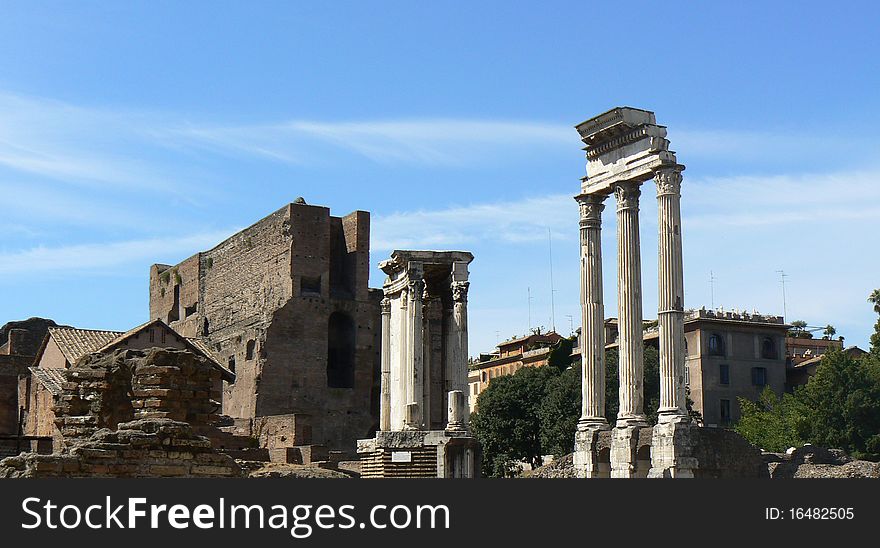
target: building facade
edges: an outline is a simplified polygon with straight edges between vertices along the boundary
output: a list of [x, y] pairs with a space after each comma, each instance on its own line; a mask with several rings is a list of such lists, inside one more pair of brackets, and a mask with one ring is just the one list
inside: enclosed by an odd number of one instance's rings
[[784, 392], [786, 384], [785, 336], [789, 328], [782, 317], [740, 312], [729, 312], [702, 309], [688, 311], [685, 316], [686, 366], [693, 409], [701, 413], [705, 426], [729, 426], [740, 419], [739, 397], [756, 401], [765, 387], [770, 387], [778, 396]]
[[468, 375], [469, 407], [471, 412], [475, 412], [477, 408], [476, 402], [479, 394], [489, 386], [491, 380], [502, 376], [511, 375], [523, 367], [538, 367], [546, 365], [553, 346], [557, 344], [563, 337], [554, 332], [542, 334], [538, 333], [523, 337], [516, 338], [500, 343], [495, 353], [481, 356], [479, 361], [471, 365]]

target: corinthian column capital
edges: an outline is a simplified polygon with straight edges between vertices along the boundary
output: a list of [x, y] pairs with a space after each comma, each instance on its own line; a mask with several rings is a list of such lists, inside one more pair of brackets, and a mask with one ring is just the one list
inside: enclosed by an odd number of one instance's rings
[[581, 228], [601, 228], [601, 216], [602, 212], [605, 208], [604, 202], [607, 196], [602, 194], [584, 194], [576, 197], [580, 208], [580, 224]]
[[466, 281], [456, 281], [451, 284], [452, 289], [453, 301], [459, 303], [467, 303], [467, 295], [470, 283]]
[[629, 209], [633, 209], [637, 211], [639, 207], [639, 199], [641, 194], [640, 183], [636, 182], [624, 182], [616, 184], [614, 189], [617, 206], [618, 211]]
[[380, 305], [381, 309], [381, 313], [386, 315], [391, 313], [391, 300], [387, 297], [386, 297], [381, 300]]
[[657, 189], [657, 196], [668, 195], [680, 195], [682, 176], [681, 172], [684, 166], [671, 166], [673, 167], [663, 168], [655, 172], [654, 177]]
[[425, 289], [425, 284], [424, 280], [419, 279], [409, 280], [409, 292], [411, 300], [415, 302], [421, 302], [423, 298]]

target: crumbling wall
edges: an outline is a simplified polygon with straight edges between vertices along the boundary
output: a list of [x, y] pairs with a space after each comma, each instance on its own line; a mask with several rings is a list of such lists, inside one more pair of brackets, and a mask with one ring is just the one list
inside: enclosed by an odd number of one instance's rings
[[61, 395], [56, 398], [54, 409], [56, 425], [60, 431], [66, 445], [81, 439], [87, 439], [99, 429], [115, 429], [119, 423], [133, 420], [134, 416], [131, 395], [131, 362], [135, 352], [130, 350], [120, 350], [108, 355], [92, 354], [84, 356], [71, 368], [65, 371], [66, 382]]
[[56, 422], [63, 436], [63, 447], [60, 453], [49, 455], [25, 454], [0, 461], [0, 477], [227, 477], [241, 475], [241, 470], [232, 457], [215, 452], [210, 438], [200, 434], [219, 431], [214, 426], [217, 408], [210, 400], [211, 385], [220, 373], [205, 358], [187, 351], [154, 348], [146, 350], [121, 349], [105, 355], [97, 354], [87, 355], [65, 373], [66, 379], [62, 394], [55, 399]]
[[63, 453], [49, 455], [25, 454], [0, 460], [0, 478], [91, 477], [235, 477], [241, 475], [241, 469], [230, 456], [213, 451], [209, 439], [197, 435], [189, 424], [169, 419], [141, 419], [119, 424], [117, 430], [101, 429], [88, 438], [79, 440]]

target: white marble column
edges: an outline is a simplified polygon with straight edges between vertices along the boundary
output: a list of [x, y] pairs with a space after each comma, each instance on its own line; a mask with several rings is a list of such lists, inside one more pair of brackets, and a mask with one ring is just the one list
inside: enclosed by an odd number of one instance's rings
[[684, 296], [681, 228], [680, 191], [682, 178], [680, 165], [658, 170], [655, 174], [659, 216], [659, 291], [658, 314], [660, 337], [659, 365], [660, 369], [660, 407], [658, 413], [658, 422], [687, 420], [685, 381], [684, 318], [683, 300]]
[[642, 293], [640, 256], [639, 213], [640, 182], [625, 182], [615, 185], [615, 193], [617, 202], [618, 272], [619, 372], [619, 410], [617, 420], [617, 427], [638, 426], [647, 426], [647, 420], [643, 410], [643, 381], [644, 363]]
[[[453, 281], [451, 285], [453, 301], [452, 336], [455, 359], [452, 370], [446, 373], [452, 377], [450, 385], [452, 390], [459, 391], [464, 395], [469, 393], [467, 380], [468, 372], [468, 329], [467, 306], [467, 295], [470, 283], [466, 281]], [[467, 423], [469, 408], [465, 403], [463, 414], [463, 421]]]
[[414, 406], [406, 425], [406, 429], [422, 429], [425, 415], [424, 402], [424, 347], [423, 334], [424, 330], [423, 309], [423, 302], [424, 282], [421, 278], [421, 271], [410, 271], [408, 285], [409, 301], [409, 336], [410, 342], [408, 356], [411, 375], [408, 380], [410, 385], [408, 392], [410, 397], [409, 403]]
[[381, 347], [381, 383], [380, 388], [381, 392], [380, 407], [380, 431], [391, 431], [391, 300], [386, 297], [381, 300], [381, 316], [382, 320], [381, 327], [381, 334], [382, 338]]
[[597, 428], [602, 429], [609, 428], [605, 415], [605, 336], [602, 268], [601, 229], [601, 216], [607, 196], [602, 194], [590, 194], [577, 197], [580, 208], [580, 226], [581, 266], [580, 270], [582, 321], [581, 346], [582, 366], [582, 412], [578, 424], [578, 429], [584, 431]]

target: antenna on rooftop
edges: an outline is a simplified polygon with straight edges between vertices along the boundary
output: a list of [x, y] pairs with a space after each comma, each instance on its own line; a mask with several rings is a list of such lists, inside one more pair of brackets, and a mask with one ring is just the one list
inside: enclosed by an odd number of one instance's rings
[[566, 315], [567, 319], [568, 318], [570, 326], [570, 331], [569, 333], [570, 335], [574, 333], [573, 324], [573, 316], [571, 315]]
[[530, 287], [527, 287], [528, 297], [528, 326], [527, 333], [531, 332], [532, 325], [531, 322], [531, 305], [532, 299], [530, 289]]
[[777, 270], [776, 273], [780, 274], [781, 283], [782, 287], [783, 303], [784, 311], [783, 317], [784, 321], [787, 316], [787, 306], [786, 289], [785, 287], [787, 275], [784, 270]]
[[714, 305], [714, 297], [715, 293], [714, 292], [716, 279], [712, 270], [710, 270], [710, 277], [709, 279], [711, 295], [711, 307], [714, 311], [715, 306]]
[[555, 305], [554, 292], [555, 294], [553, 275], [552, 246], [552, 233], [550, 227], [548, 227], [548, 239], [549, 261], [550, 282], [551, 296], [551, 330], [556, 333], [555, 318]]

